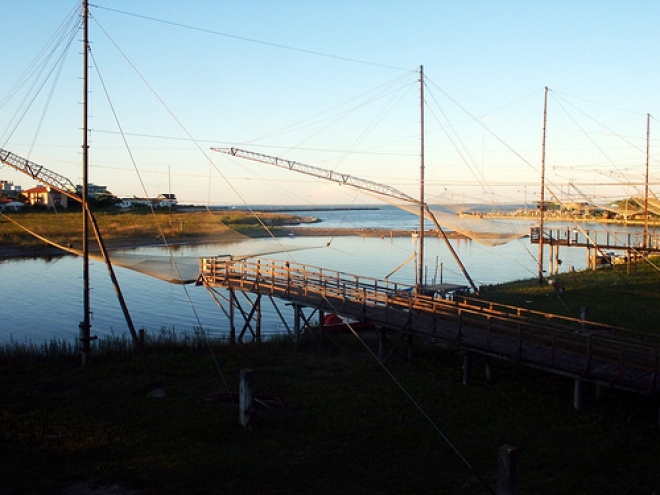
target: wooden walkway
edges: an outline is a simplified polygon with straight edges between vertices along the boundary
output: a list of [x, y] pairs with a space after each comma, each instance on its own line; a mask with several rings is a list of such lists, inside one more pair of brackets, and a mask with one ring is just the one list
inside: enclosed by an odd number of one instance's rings
[[660, 336], [652, 334], [613, 327], [566, 317], [486, 302], [478, 299], [457, 297], [455, 301], [414, 293], [412, 286], [283, 261], [254, 259], [236, 261], [219, 258], [206, 258], [201, 261], [202, 280], [207, 285], [280, 298], [296, 306], [312, 308], [372, 323], [381, 329], [399, 332], [403, 335], [424, 337], [432, 342], [491, 357], [515, 362], [530, 367], [576, 379], [576, 383], [584, 381], [599, 385], [651, 396], [660, 397], [660, 388], [657, 383], [660, 353]]
[[[554, 246], [560, 246], [590, 248], [597, 248], [601, 250], [636, 251], [647, 253], [660, 253], [660, 234], [654, 233], [647, 233], [646, 238], [641, 230], [637, 231], [582, 230], [572, 227], [560, 227], [558, 228], [544, 228], [543, 243]], [[540, 232], [540, 227], [531, 227], [530, 232], [530, 243], [539, 244]]]

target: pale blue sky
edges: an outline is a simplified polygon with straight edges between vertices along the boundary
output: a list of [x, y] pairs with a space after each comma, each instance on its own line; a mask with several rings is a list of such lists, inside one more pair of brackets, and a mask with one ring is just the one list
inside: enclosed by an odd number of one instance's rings
[[[426, 77], [426, 133], [427, 197], [440, 202], [533, 200], [538, 193], [544, 86], [549, 86], [547, 157], [548, 178], [557, 194], [588, 195], [603, 199], [642, 191], [638, 186], [624, 184], [643, 180], [646, 114], [660, 115], [660, 95], [657, 88], [660, 5], [657, 1], [283, 1], [161, 0], [133, 2], [117, 0], [93, 3], [91, 29], [93, 56], [129, 145], [139, 178], [120, 135], [95, 67], [91, 71], [91, 183], [104, 184], [118, 196], [144, 195], [140, 178], [150, 196], [171, 190], [184, 202], [229, 204], [375, 202], [346, 188], [210, 152], [210, 146], [236, 146], [384, 182], [417, 196], [419, 167], [419, 90], [416, 71], [423, 64]], [[5, 96], [34, 57], [79, 2], [67, 0], [1, 0], [3, 28], [0, 32], [0, 146], [30, 158], [74, 180], [80, 181], [80, 34], [76, 35], [54, 90], [48, 82], [15, 132], [9, 132], [18, 108], [25, 108], [22, 92], [6, 103]], [[32, 181], [4, 167], [0, 177], [30, 187]], [[658, 165], [652, 139], [651, 180], [656, 181]], [[651, 137], [660, 124], [652, 117]]]

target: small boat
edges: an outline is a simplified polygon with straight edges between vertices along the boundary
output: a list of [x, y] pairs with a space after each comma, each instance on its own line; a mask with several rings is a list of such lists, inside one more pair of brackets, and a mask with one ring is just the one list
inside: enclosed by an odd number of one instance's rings
[[358, 320], [345, 319], [333, 313], [329, 313], [323, 316], [323, 328], [332, 332], [344, 332], [366, 330], [375, 330], [375, 325], [369, 322], [358, 321]]

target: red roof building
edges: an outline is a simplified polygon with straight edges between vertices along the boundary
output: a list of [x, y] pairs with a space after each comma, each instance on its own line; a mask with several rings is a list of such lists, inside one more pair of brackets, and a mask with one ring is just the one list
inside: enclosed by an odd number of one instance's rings
[[21, 193], [26, 197], [29, 204], [32, 205], [42, 205], [49, 209], [54, 208], [60, 208], [65, 209], [68, 205], [68, 197], [60, 192], [43, 185], [40, 185], [33, 188], [25, 190]]

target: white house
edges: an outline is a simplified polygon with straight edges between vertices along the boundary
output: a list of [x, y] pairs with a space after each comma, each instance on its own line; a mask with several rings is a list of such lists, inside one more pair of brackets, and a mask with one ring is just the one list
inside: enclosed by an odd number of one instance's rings
[[27, 198], [29, 205], [42, 205], [49, 209], [54, 208], [67, 208], [68, 204], [68, 197], [56, 190], [52, 189], [48, 186], [39, 185], [33, 188], [23, 191], [23, 195]]

